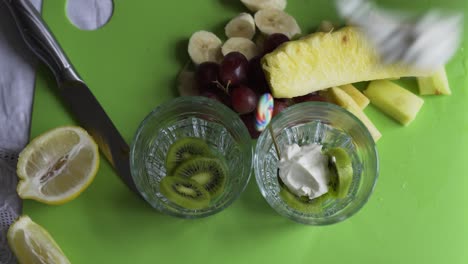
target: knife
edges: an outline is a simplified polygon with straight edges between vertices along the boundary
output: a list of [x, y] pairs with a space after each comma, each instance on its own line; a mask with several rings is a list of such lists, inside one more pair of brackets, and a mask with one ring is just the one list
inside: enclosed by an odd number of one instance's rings
[[120, 134], [98, 101], [76, 71], [44, 21], [29, 0], [4, 0], [6, 4], [13, 16], [21, 34], [28, 47], [48, 66], [53, 73], [56, 79], [58, 87], [58, 92], [65, 104], [81, 126], [92, 136], [97, 143], [102, 153], [108, 160], [124, 183], [133, 191], [138, 194], [138, 192], [130, 173], [129, 156], [129, 147]]

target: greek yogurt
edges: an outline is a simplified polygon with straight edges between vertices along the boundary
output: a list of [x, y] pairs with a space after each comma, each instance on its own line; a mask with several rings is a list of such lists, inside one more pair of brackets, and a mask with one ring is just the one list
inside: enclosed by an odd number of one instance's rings
[[330, 174], [328, 167], [328, 157], [321, 152], [322, 146], [318, 144], [313, 144], [302, 146], [295, 144], [286, 146], [283, 150], [279, 164], [279, 176], [283, 182], [291, 192], [298, 196], [308, 196], [310, 200], [319, 197], [329, 191], [328, 185]]

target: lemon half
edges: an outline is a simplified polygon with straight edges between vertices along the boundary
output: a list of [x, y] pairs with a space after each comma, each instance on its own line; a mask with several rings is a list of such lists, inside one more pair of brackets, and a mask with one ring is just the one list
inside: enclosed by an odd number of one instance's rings
[[54, 129], [36, 138], [20, 153], [17, 168], [17, 174], [20, 179], [17, 189], [19, 196], [24, 199], [32, 199], [49, 204], [62, 204], [75, 198], [86, 189], [93, 180], [97, 172], [99, 165], [99, 154], [97, 145], [89, 134], [83, 128], [69, 126]]
[[8, 242], [10, 247], [20, 263], [29, 264], [69, 264], [70, 262], [57, 244], [47, 231], [39, 225], [35, 223], [27, 216], [22, 216], [13, 224], [9, 228], [7, 236]]

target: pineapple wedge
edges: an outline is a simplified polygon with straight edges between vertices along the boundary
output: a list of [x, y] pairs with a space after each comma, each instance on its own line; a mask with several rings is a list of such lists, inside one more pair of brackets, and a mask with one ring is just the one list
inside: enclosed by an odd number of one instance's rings
[[349, 85], [340, 86], [339, 88], [345, 92], [350, 96], [353, 98], [353, 99], [361, 109], [365, 109], [365, 107], [367, 107], [370, 102], [370, 100], [355, 87], [351, 84], [347, 84]]
[[328, 90], [330, 98], [339, 105], [347, 110], [356, 116], [366, 126], [374, 140], [376, 143], [380, 139], [382, 135], [379, 131], [353, 99], [347, 93], [340, 89], [335, 87]]
[[424, 102], [424, 100], [398, 85], [390, 81], [384, 80], [380, 80], [378, 81], [372, 81], [364, 92], [364, 93], [376, 107], [388, 115], [392, 117], [404, 125], [407, 125], [414, 120], [417, 114], [420, 110]]
[[262, 60], [262, 65], [274, 97], [279, 98], [290, 98], [303, 95], [328, 88], [362, 81], [392, 78], [399, 78], [405, 76], [427, 76], [433, 73], [397, 64], [391, 65], [381, 65], [376, 49], [358, 29], [353, 27], [346, 27], [331, 33], [316, 32], [300, 40], [290, 41], [280, 46], [275, 51], [264, 56]]
[[428, 77], [418, 77], [417, 79], [419, 87], [419, 95], [451, 95], [451, 92], [446, 72], [445, 67], [443, 67], [438, 70], [432, 75]]

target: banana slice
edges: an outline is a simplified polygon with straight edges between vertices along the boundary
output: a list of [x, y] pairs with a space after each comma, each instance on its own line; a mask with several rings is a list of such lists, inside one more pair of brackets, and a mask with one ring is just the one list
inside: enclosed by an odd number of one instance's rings
[[198, 88], [197, 83], [195, 77], [195, 72], [183, 69], [179, 74], [177, 80], [177, 85], [178, 91], [180, 96], [196, 96], [200, 94]]
[[190, 57], [195, 64], [200, 64], [207, 61], [215, 62], [219, 63], [222, 59], [221, 49], [222, 41], [214, 34], [210, 32], [206, 31], [196, 31], [190, 38], [188, 46], [188, 52]]
[[286, 0], [241, 0], [241, 1], [250, 11], [255, 12], [256, 12], [263, 9], [274, 9], [283, 10], [286, 8], [287, 2]]
[[298, 24], [294, 18], [288, 14], [280, 10], [274, 9], [264, 9], [257, 12], [254, 19], [257, 26], [262, 33], [269, 35], [276, 33], [280, 33], [284, 34], [290, 38], [292, 38], [297, 35], [301, 34], [301, 30]]
[[236, 37], [234, 37], [227, 40], [222, 47], [222, 55], [226, 55], [231, 52], [239, 52], [241, 53], [249, 60], [254, 57], [260, 54], [259, 50], [254, 42], [249, 39]]
[[252, 39], [255, 34], [255, 24], [254, 19], [251, 14], [245, 13], [241, 13], [230, 21], [228, 23], [225, 28], [225, 33], [228, 38], [236, 37], [240, 37], [250, 39]]

